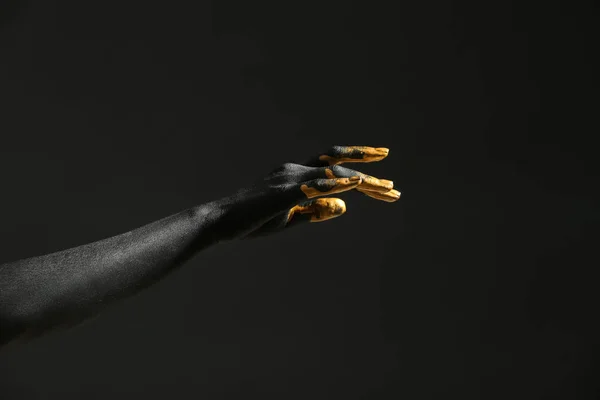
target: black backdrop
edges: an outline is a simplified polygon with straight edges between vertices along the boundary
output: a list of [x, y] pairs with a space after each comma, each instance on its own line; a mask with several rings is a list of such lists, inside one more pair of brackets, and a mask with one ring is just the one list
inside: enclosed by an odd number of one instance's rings
[[597, 149], [585, 139], [599, 131], [593, 114], [598, 105], [592, 74], [597, 11], [591, 2], [471, 2], [388, 2], [388, 6], [367, 2], [253, 2], [37, 1], [1, 2], [0, 53], [0, 262], [47, 253], [114, 235], [241, 188], [283, 161], [299, 161], [333, 144], [385, 146], [391, 148], [389, 159], [359, 169], [394, 181], [404, 197], [392, 205], [349, 192], [347, 215], [327, 223], [307, 225], [270, 238], [217, 246], [200, 254], [177, 273], [139, 295], [113, 307], [85, 325], [0, 352], [0, 396], [4, 399], [206, 398], [357, 399], [597, 399], [599, 323], [595, 244], [599, 218], [593, 196], [596, 184], [592, 161]]

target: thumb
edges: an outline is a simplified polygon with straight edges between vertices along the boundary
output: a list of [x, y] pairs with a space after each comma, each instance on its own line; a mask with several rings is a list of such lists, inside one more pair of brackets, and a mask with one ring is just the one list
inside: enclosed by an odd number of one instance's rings
[[251, 238], [270, 234], [281, 231], [288, 228], [311, 222], [320, 222], [336, 218], [342, 215], [346, 212], [346, 204], [342, 199], [336, 198], [317, 198], [297, 205], [284, 212], [278, 214], [259, 228], [244, 237]]

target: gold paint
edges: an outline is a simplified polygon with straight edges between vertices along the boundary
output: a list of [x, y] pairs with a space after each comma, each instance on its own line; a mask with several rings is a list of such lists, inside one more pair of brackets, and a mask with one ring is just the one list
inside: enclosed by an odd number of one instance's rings
[[400, 192], [394, 189], [384, 193], [382, 193], [374, 191], [365, 190], [360, 188], [357, 188], [357, 190], [369, 196], [370, 197], [380, 200], [388, 202], [394, 202], [398, 200], [401, 196]]
[[288, 211], [288, 213], [286, 225], [291, 220], [294, 214], [298, 213], [303, 214], [307, 212], [305, 210], [308, 208], [299, 205], [297, 205], [293, 207]]
[[379, 161], [385, 158], [389, 153], [389, 149], [381, 147], [382, 148], [376, 148], [365, 146], [348, 146], [344, 148], [343, 153], [349, 153], [355, 150], [362, 152], [362, 158], [354, 158], [346, 157], [343, 155], [340, 157], [332, 157], [327, 155], [323, 155], [319, 156], [319, 160], [328, 162], [330, 166], [340, 164], [347, 162], [358, 162], [365, 163]]
[[300, 189], [304, 192], [307, 198], [311, 198], [324, 195], [332, 194], [350, 190], [358, 186], [362, 181], [360, 177], [354, 177], [350, 178], [339, 178], [335, 179], [335, 185], [330, 190], [322, 192], [315, 188], [309, 186], [305, 184], [301, 185]]
[[383, 179], [379, 179], [368, 175], [362, 175], [363, 180], [359, 187], [361, 189], [383, 193], [387, 192], [393, 189], [393, 181]]
[[[359, 176], [362, 178], [362, 182], [359, 184], [358, 188], [360, 188], [371, 191], [375, 191], [383, 193], [390, 191], [393, 187], [393, 181], [383, 179], [379, 179], [369, 175], [359, 172]], [[327, 178], [336, 178], [333, 172], [330, 168], [326, 168], [325, 171]]]
[[312, 214], [309, 222], [320, 222], [340, 216], [346, 212], [346, 206], [344, 200], [337, 198], [319, 198], [303, 206], [297, 205], [290, 209], [288, 214], [287, 223], [291, 220], [295, 214]]

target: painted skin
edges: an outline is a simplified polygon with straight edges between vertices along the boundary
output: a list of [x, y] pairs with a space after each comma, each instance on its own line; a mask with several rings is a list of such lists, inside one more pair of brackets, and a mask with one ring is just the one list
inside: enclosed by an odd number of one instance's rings
[[[308, 199], [342, 192], [354, 189], [374, 199], [389, 202], [394, 202], [400, 199], [401, 193], [393, 188], [394, 184], [392, 180], [380, 179], [340, 165], [346, 163], [368, 163], [382, 160], [389, 155], [389, 149], [363, 146], [334, 146], [328, 151], [299, 164], [286, 164], [273, 171], [267, 181], [294, 180], [298, 181], [314, 179], [308, 183], [299, 186]], [[338, 198], [320, 198], [299, 203], [280, 215], [271, 219], [260, 228], [253, 231], [244, 237], [250, 238], [260, 236], [305, 222], [323, 222], [343, 215], [346, 211], [346, 206], [343, 200]]]
[[305, 206], [297, 205], [289, 210], [286, 223], [289, 223], [295, 215], [304, 215], [308, 214], [311, 222], [321, 222], [341, 215], [346, 212], [346, 206], [342, 199], [335, 198], [320, 198]]
[[[357, 185], [348, 184], [358, 191], [378, 200], [393, 202], [399, 200], [401, 193], [393, 188], [393, 181], [377, 178], [352, 169], [337, 170], [337, 175], [332, 168], [324, 168], [325, 178], [334, 179], [350, 174], [354, 174], [350, 179], [358, 180]], [[330, 151], [317, 157], [318, 162], [314, 159], [306, 164], [335, 166], [345, 163], [366, 163], [380, 161], [389, 155], [389, 148], [376, 148], [364, 146], [334, 146]], [[306, 214], [311, 214], [309, 222], [320, 222], [340, 216], [346, 212], [346, 206], [342, 199], [328, 198], [315, 201], [304, 206], [296, 206], [290, 210], [287, 221], [289, 224], [295, 213]], [[300, 188], [306, 193], [308, 197], [336, 193], [335, 188], [328, 191], [319, 192], [317, 189], [304, 187]], [[345, 181], [341, 181], [338, 192], [347, 190]]]
[[346, 212], [344, 200], [325, 196], [355, 189], [375, 199], [391, 202], [399, 199], [400, 193], [394, 189], [392, 181], [373, 177], [339, 165], [348, 162], [367, 163], [381, 160], [389, 154], [389, 149], [360, 146], [335, 146], [302, 164], [287, 163], [274, 170], [256, 185], [238, 191], [232, 195], [188, 209], [120, 235], [49, 254], [20, 260], [0, 265], [0, 346], [13, 341], [24, 340], [41, 335], [56, 328], [76, 325], [93, 316], [113, 302], [126, 298], [157, 282], [205, 248], [226, 241], [269, 235], [306, 222], [322, 222], [338, 217]]

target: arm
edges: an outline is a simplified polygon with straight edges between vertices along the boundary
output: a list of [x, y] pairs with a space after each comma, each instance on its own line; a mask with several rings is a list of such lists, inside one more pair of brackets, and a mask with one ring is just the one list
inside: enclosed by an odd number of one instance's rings
[[75, 324], [96, 313], [113, 301], [127, 297], [156, 282], [201, 250], [222, 241], [260, 236], [283, 230], [298, 223], [324, 221], [345, 213], [345, 203], [340, 199], [322, 197], [356, 188], [371, 197], [391, 202], [399, 199], [400, 193], [392, 189], [393, 184], [338, 165], [344, 162], [366, 162], [377, 161], [387, 156], [387, 149], [336, 146], [325, 154], [308, 161], [306, 165], [284, 164], [251, 188], [241, 190], [233, 195], [186, 210], [120, 235], [59, 252], [0, 265], [0, 346], [16, 338], [26, 338], [36, 336], [58, 326]]
[[217, 238], [210, 235], [210, 225], [215, 221], [216, 204], [208, 204], [184, 211], [123, 234], [103, 240], [47, 255], [17, 261], [0, 266], [0, 344], [18, 335], [35, 336], [54, 326], [77, 322], [93, 314], [111, 301], [128, 296], [157, 281], [203, 248], [217, 242]]

